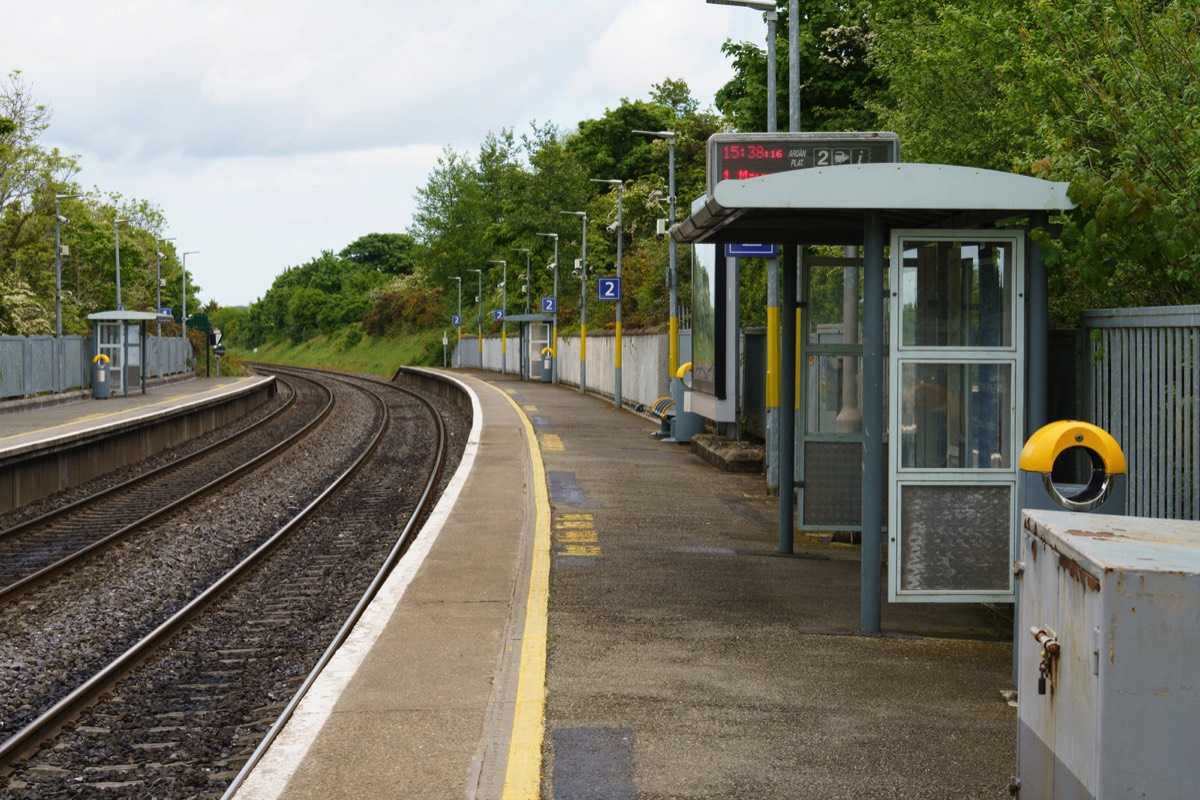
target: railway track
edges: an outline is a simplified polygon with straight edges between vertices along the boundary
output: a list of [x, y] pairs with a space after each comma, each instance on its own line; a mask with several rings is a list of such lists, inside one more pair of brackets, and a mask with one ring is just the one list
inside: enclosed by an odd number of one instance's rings
[[253, 466], [282, 452], [326, 416], [332, 407], [332, 394], [318, 384], [293, 378], [300, 389], [284, 380], [289, 396], [278, 408], [249, 427], [237, 429], [202, 447], [112, 485], [103, 486], [86, 495], [0, 531], [0, 602], [65, 570], [101, 548], [115, 544], [204, 493], [216, 491]]
[[[435, 438], [444, 417], [465, 428], [447, 404], [436, 409], [395, 387], [354, 377], [309, 376], [331, 386], [337, 399], [335, 411], [278, 464], [246, 473], [235, 485], [257, 484], [234, 499], [224, 491], [210, 494], [155, 525], [178, 532], [171, 543], [122, 543], [12, 604], [21, 614], [0, 614], [4, 620], [31, 615], [42, 621], [7, 633], [0, 622], [0, 684], [16, 652], [10, 645], [48, 634], [95, 642], [78, 631], [97, 616], [71, 616], [70, 631], [53, 624], [64, 610], [87, 606], [91, 615], [114, 606], [99, 600], [138, 580], [125, 571], [111, 583], [98, 583], [96, 562], [130, 563], [133, 576], [173, 574], [190, 587], [186, 593], [173, 592], [150, 623], [125, 627], [119, 652], [80, 644], [79, 648], [106, 650], [101, 664], [93, 655], [86, 676], [74, 669], [70, 689], [44, 677], [31, 681], [41, 701], [25, 696], [24, 704], [39, 707], [27, 720], [5, 701], [0, 760], [7, 765], [6, 797], [77, 796], [82, 787], [123, 796], [220, 796], [254, 758], [255, 749], [344, 634], [410, 540], [441, 478], [445, 432]], [[292, 492], [294, 480], [328, 470], [336, 462], [337, 478], [316, 492]], [[219, 570], [181, 569], [175, 560], [223, 564]], [[268, 534], [244, 532], [259, 515], [272, 522]], [[43, 667], [55, 661], [44, 652], [31, 658]], [[200, 582], [192, 572], [208, 572]]]

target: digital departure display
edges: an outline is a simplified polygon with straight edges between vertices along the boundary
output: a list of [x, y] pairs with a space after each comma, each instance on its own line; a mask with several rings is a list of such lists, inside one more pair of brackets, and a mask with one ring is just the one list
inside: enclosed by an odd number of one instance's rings
[[894, 133], [744, 133], [740, 134], [716, 134], [708, 140], [708, 190], [710, 194], [717, 183], [724, 180], [745, 180], [761, 176], [802, 169], [866, 163], [896, 163], [899, 159], [899, 139]]

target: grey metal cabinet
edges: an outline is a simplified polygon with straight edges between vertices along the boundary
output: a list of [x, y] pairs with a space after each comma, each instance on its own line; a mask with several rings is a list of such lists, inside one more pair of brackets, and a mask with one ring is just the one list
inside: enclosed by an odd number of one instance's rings
[[1200, 783], [1200, 555], [1199, 523], [1105, 515], [1032, 510], [1024, 512], [1019, 563], [1017, 784], [1020, 798], [1068, 800], [1075, 798], [1193, 798]]

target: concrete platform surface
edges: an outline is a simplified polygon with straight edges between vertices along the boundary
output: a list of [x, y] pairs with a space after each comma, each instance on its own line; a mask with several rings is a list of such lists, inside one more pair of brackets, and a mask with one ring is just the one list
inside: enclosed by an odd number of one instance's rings
[[[798, 536], [795, 555], [776, 553], [776, 499], [766, 496], [762, 476], [720, 472], [684, 447], [651, 438], [659, 424], [571, 388], [521, 382], [509, 376], [457, 371], [480, 396], [483, 424], [471, 467], [422, 566], [410, 565], [412, 586], [380, 620], [374, 644], [362, 645], [364, 666], [306, 714], [314, 738], [291, 753], [299, 762], [265, 781], [257, 772], [240, 797], [539, 797], [551, 800], [658, 798], [1006, 798], [1015, 767], [1016, 712], [1001, 695], [1011, 684], [1011, 623], [1002, 612], [978, 605], [916, 604], [884, 605], [882, 636], [857, 635], [860, 563], [857, 548]], [[535, 615], [538, 547], [549, 550], [544, 655], [525, 646], [540, 634], [525, 627]], [[538, 692], [536, 740], [527, 742], [515, 685], [544, 669], [544, 693]], [[540, 468], [548, 488], [550, 536], [538, 545], [536, 479]], [[512, 779], [513, 763], [528, 763], [533, 747], [533, 788]], [[496, 396], [514, 400], [531, 427]], [[522, 439], [534, 430], [537, 448]]]

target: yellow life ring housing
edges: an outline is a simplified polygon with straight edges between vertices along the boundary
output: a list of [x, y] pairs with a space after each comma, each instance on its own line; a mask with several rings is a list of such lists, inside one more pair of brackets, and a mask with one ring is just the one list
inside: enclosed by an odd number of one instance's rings
[[96, 355], [92, 360], [94, 364], [101, 364], [99, 363], [109, 364], [112, 360], [106, 355], [102, 353]]
[[540, 354], [543, 356], [550, 355], [548, 356], [554, 357], [555, 353], [553, 348], [549, 346], [541, 348]]
[[1108, 474], [1124, 474], [1128, 470], [1123, 452], [1113, 436], [1106, 431], [1090, 423], [1071, 420], [1062, 420], [1045, 425], [1032, 435], [1022, 449], [1019, 465], [1022, 470], [1038, 473], [1049, 473], [1053, 471], [1055, 461], [1066, 450], [1077, 447], [1092, 451], [1099, 459]]
[[679, 366], [676, 373], [676, 378], [683, 379], [687, 372], [692, 371], [692, 362], [687, 362]]

